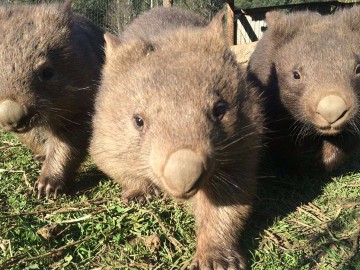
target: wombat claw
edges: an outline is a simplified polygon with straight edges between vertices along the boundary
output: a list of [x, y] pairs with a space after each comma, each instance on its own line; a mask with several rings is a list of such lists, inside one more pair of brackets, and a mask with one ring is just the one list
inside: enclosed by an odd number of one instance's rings
[[161, 192], [158, 188], [154, 186], [149, 186], [145, 191], [143, 190], [139, 190], [127, 188], [123, 188], [122, 194], [121, 192], [122, 197], [126, 203], [135, 202], [142, 204], [143, 203], [147, 201], [153, 197], [159, 197]]
[[58, 186], [59, 187], [54, 188], [47, 180], [44, 181], [39, 180], [35, 182], [34, 187], [34, 191], [38, 190], [37, 191], [37, 197], [39, 200], [42, 196], [42, 194], [45, 194], [46, 201], [47, 200], [49, 199], [52, 192], [54, 192], [54, 199], [56, 199], [58, 194], [58, 193], [62, 188]]
[[243, 264], [239, 258], [230, 258], [232, 259], [229, 263], [229, 261], [224, 259], [218, 260], [211, 259], [203, 260], [193, 259], [191, 263], [188, 267], [187, 269], [190, 270], [245, 270], [246, 268], [247, 267]]

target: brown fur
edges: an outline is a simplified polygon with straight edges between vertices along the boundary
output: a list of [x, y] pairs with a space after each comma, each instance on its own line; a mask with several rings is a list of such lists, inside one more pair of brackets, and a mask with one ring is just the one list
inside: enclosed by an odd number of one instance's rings
[[133, 21], [125, 30], [121, 35], [121, 39], [124, 41], [134, 39], [138, 39], [153, 40], [162, 36], [167, 32], [175, 30], [180, 27], [206, 26], [208, 22], [206, 19], [199, 15], [187, 10], [169, 9], [154, 8], [151, 13], [145, 13]]
[[[210, 24], [202, 27], [191, 21], [199, 17], [174, 8], [170, 9], [159, 8], [139, 17], [127, 31], [134, 31], [150, 18], [152, 22], [162, 19], [162, 13], [167, 18], [171, 18], [155, 36], [145, 34], [143, 39], [129, 38], [123, 45], [114, 37], [106, 36], [106, 59], [103, 72], [100, 90], [96, 100], [96, 109], [93, 121], [94, 130], [90, 150], [96, 165], [123, 186], [123, 196], [131, 197], [142, 196], [154, 187], [159, 187], [176, 198], [190, 201], [198, 227], [197, 249], [190, 269], [245, 269], [245, 261], [239, 249], [238, 242], [244, 223], [250, 212], [252, 200], [256, 187], [256, 174], [262, 126], [262, 117], [259, 98], [254, 90], [247, 86], [242, 70], [238, 67], [235, 57], [226, 43], [222, 28], [222, 14], [218, 15]], [[203, 161], [204, 171], [189, 192], [180, 193], [169, 187], [164, 173], [174, 153], [192, 152]], [[221, 117], [213, 111], [219, 108], [219, 101], [225, 102], [228, 106]], [[179, 16], [167, 16], [172, 13], [177, 14], [187, 14], [180, 21], [180, 26], [176, 27]], [[143, 120], [143, 126], [139, 129], [135, 121], [139, 115]], [[187, 167], [179, 171], [175, 178], [187, 173]], [[124, 36], [131, 36], [126, 30]]]
[[[322, 16], [316, 13], [308, 12], [300, 12], [287, 15], [279, 12], [268, 13], [266, 17], [268, 28], [250, 59], [249, 68], [250, 79], [255, 82], [264, 94], [266, 100], [266, 107], [270, 154], [281, 158], [282, 161], [290, 161], [291, 167], [297, 167], [299, 162], [305, 165], [306, 160], [317, 167], [330, 171], [338, 167], [359, 144], [359, 108], [360, 74], [356, 74], [356, 68], [360, 63], [360, 34], [358, 26], [360, 22], [360, 7], [354, 7], [349, 10], [341, 10], [332, 15]], [[321, 99], [329, 95], [336, 95], [343, 99], [347, 107], [346, 113], [338, 120], [330, 125], [324, 122], [319, 115], [317, 107]], [[293, 71], [301, 73], [301, 79], [295, 79]]]
[[[7, 130], [15, 133], [34, 153], [38, 157], [44, 160], [41, 173], [36, 185], [39, 196], [45, 191], [47, 197], [52, 192], [67, 188], [73, 181], [76, 171], [86, 154], [91, 130], [91, 121], [90, 116], [93, 110], [93, 99], [96, 91], [103, 59], [103, 32], [87, 19], [72, 12], [70, 2], [63, 4], [17, 5], [4, 6], [0, 8], [0, 31], [2, 35], [0, 42], [0, 103], [6, 100], [12, 100], [23, 107], [27, 113], [26, 117], [21, 120], [21, 128], [7, 128]], [[6, 123], [0, 123], [4, 128]]]

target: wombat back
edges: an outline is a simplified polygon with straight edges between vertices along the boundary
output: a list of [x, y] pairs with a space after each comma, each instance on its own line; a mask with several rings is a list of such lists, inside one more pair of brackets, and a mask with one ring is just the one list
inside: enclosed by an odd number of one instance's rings
[[153, 40], [160, 36], [169, 31], [175, 30], [181, 27], [202, 27], [208, 24], [208, 22], [206, 19], [199, 15], [190, 11], [173, 8], [169, 9], [164, 8], [160, 7], [161, 8], [154, 8], [149, 12], [147, 12], [140, 16], [135, 19], [124, 31], [121, 36], [121, 40], [139, 39], [140, 38], [146, 40]]

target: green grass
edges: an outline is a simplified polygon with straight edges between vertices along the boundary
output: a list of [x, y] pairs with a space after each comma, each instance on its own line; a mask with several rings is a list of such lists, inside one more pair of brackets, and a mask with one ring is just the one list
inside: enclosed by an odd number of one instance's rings
[[[121, 187], [96, 170], [89, 160], [82, 166], [73, 195], [62, 196], [55, 201], [37, 200], [31, 192], [32, 187], [39, 173], [40, 165], [33, 161], [31, 153], [9, 134], [0, 131], [0, 269], [180, 269], [189, 262], [195, 249], [195, 229], [194, 220], [185, 205], [177, 203], [167, 197], [157, 198], [141, 205], [135, 203], [125, 204], [120, 197]], [[253, 270], [292, 269], [338, 269], [360, 270], [359, 239], [360, 215], [360, 158], [355, 157], [336, 177], [319, 176], [291, 178], [275, 175], [269, 170], [264, 169], [260, 174], [259, 189], [254, 205], [254, 212], [249, 221], [242, 240], [244, 246], [248, 252], [249, 264]]]

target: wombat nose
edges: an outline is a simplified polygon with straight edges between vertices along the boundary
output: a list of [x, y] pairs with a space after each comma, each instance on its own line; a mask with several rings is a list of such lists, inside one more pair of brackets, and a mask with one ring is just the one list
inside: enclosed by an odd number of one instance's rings
[[347, 110], [347, 107], [345, 102], [341, 97], [334, 95], [329, 95], [320, 100], [318, 104], [316, 112], [322, 116], [329, 124], [331, 124], [343, 117]]
[[164, 171], [164, 177], [165, 183], [172, 194], [176, 194], [183, 195], [191, 191], [194, 186], [200, 178], [204, 170], [204, 166], [202, 161], [198, 155], [194, 152], [188, 149], [183, 149], [175, 152], [171, 154], [165, 166]]
[[15, 127], [22, 118], [26, 116], [26, 112], [24, 107], [14, 101], [10, 100], [6, 100], [0, 103], [0, 125], [6, 127], [10, 126]]

